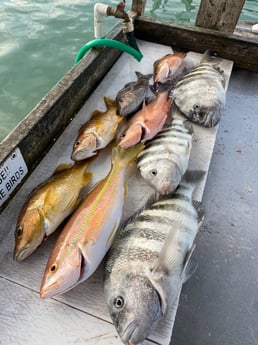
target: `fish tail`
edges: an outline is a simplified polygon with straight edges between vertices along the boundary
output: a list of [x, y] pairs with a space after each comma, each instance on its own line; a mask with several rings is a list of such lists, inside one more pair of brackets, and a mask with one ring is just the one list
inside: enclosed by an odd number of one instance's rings
[[206, 173], [205, 171], [201, 170], [187, 170], [183, 178], [185, 182], [191, 184], [195, 184], [201, 181], [201, 180], [204, 176]]
[[126, 149], [124, 149], [119, 146], [118, 145], [113, 148], [112, 153], [112, 164], [118, 164], [125, 167], [129, 165], [131, 161], [133, 161], [137, 156], [143, 149], [144, 148], [144, 144], [142, 143], [140, 143], [136, 145]]
[[206, 63], [204, 62], [211, 63], [219, 63], [218, 57], [215, 51], [211, 50], [212, 49], [207, 49], [204, 53], [201, 59], [200, 63]]

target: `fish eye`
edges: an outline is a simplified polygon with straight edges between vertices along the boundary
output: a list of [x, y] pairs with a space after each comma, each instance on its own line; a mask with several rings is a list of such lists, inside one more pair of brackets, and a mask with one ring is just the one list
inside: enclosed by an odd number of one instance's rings
[[52, 264], [49, 270], [51, 272], [55, 272], [57, 269], [57, 264], [53, 264], [53, 266]]
[[16, 237], [20, 237], [23, 233], [23, 228], [21, 225], [17, 227], [15, 231], [15, 235]]
[[76, 141], [74, 145], [76, 146], [80, 145], [80, 141]]
[[126, 136], [126, 132], [125, 132], [121, 134], [121, 138], [125, 137]]
[[124, 305], [124, 300], [122, 296], [119, 296], [115, 298], [114, 299], [113, 303], [114, 305], [117, 309], [121, 309]]
[[155, 177], [157, 174], [157, 169], [152, 169], [150, 173], [151, 175], [151, 176]]
[[200, 108], [200, 104], [196, 103], [198, 104], [194, 104], [193, 107], [194, 110], [199, 110]]

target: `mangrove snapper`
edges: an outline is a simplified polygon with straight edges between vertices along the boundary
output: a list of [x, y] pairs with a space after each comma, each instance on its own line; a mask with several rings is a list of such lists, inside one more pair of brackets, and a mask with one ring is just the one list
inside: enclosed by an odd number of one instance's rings
[[61, 233], [51, 254], [47, 264], [40, 291], [41, 298], [48, 298], [65, 292], [72, 288], [92, 275], [100, 263], [110, 246], [121, 219], [126, 190], [125, 179], [125, 171], [130, 162], [135, 158], [143, 148], [143, 143], [127, 150], [120, 149], [119, 147], [114, 147], [112, 151], [112, 167], [108, 175], [93, 188], [69, 220]]
[[118, 113], [123, 116], [129, 115], [137, 111], [145, 99], [149, 96], [151, 92], [149, 86], [149, 80], [152, 76], [152, 74], [144, 75], [136, 71], [136, 73], [138, 80], [134, 82], [127, 83], [124, 88], [119, 91], [116, 97], [116, 101]]
[[104, 101], [106, 105], [107, 109], [104, 113], [98, 110], [94, 111], [90, 120], [81, 128], [73, 146], [73, 150], [71, 158], [75, 161], [83, 160], [84, 159], [96, 155], [97, 151], [107, 146], [115, 137], [119, 122], [123, 119], [117, 112], [116, 101], [104, 96]]
[[147, 105], [143, 101], [143, 106], [131, 119], [124, 134], [121, 138], [118, 145], [122, 148], [127, 148], [132, 146], [140, 142], [144, 142], [153, 138], [162, 128], [166, 121], [172, 102], [172, 101], [168, 96], [168, 91], [163, 91], [158, 94], [154, 101], [153, 101]]
[[73, 166], [63, 165], [58, 168], [51, 178], [34, 189], [28, 198], [21, 210], [18, 217], [15, 233], [15, 246], [13, 256], [15, 260], [20, 262], [33, 253], [36, 249], [43, 241], [47, 237], [54, 232], [67, 216], [69, 216], [79, 203], [79, 194], [82, 188], [88, 184], [93, 174], [84, 171], [89, 166], [90, 160], [74, 164]]
[[137, 165], [143, 178], [161, 194], [169, 194], [173, 192], [182, 180], [182, 178], [188, 167], [190, 154], [192, 146], [193, 127], [190, 122], [179, 116], [173, 118], [172, 124], [157, 134], [157, 136], [150, 141], [146, 143], [145, 149], [141, 152], [137, 158]]
[[[181, 66], [186, 55], [185, 53], [179, 52], [173, 52], [175, 53], [165, 55], [165, 56], [160, 59], [156, 60], [153, 65], [154, 71], [154, 83], [165, 83], [170, 80], [178, 74], [179, 67]], [[182, 71], [182, 68], [179, 70]]]
[[167, 199], [159, 198], [150, 201], [148, 206], [127, 222], [118, 232], [105, 263], [104, 290], [111, 318], [121, 339], [124, 344], [136, 345], [142, 342], [153, 331], [159, 320], [165, 316], [169, 307], [177, 301], [182, 285], [191, 275], [195, 271], [196, 267], [191, 258], [194, 247], [194, 241], [197, 234], [202, 216], [200, 212], [198, 220], [197, 211], [192, 202], [192, 194], [195, 184], [184, 179], [174, 194]]
[[226, 94], [225, 87], [225, 80], [223, 71], [220, 70], [210, 55], [209, 51], [207, 51], [202, 58], [200, 65], [182, 77], [177, 83], [175, 88], [172, 92], [171, 95], [178, 109], [191, 121], [206, 127], [214, 127], [219, 122], [225, 107]]

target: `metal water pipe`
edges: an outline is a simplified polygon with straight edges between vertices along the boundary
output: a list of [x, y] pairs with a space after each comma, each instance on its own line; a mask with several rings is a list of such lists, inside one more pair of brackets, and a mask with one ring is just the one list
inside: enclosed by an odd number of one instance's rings
[[94, 7], [94, 32], [95, 38], [101, 38], [104, 34], [103, 30], [104, 26], [104, 18], [107, 16], [113, 16], [117, 18], [121, 19], [123, 33], [126, 34], [127, 39], [128, 43], [131, 47], [140, 51], [135, 39], [134, 34], [134, 29], [133, 20], [131, 16], [125, 11], [125, 0], [123, 0], [118, 4], [116, 8], [111, 7], [111, 6], [100, 3], [96, 3]]

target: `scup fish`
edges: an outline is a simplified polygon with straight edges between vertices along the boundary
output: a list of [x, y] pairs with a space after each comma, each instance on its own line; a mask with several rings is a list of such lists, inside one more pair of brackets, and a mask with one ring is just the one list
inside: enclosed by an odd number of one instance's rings
[[137, 165], [143, 178], [161, 194], [169, 194], [173, 192], [181, 182], [182, 178], [188, 167], [190, 154], [192, 146], [193, 128], [192, 124], [187, 120], [179, 116], [173, 118], [172, 124], [168, 127], [159, 132], [157, 136], [150, 141], [146, 143], [145, 149], [137, 156]]
[[137, 111], [143, 102], [150, 94], [149, 84], [149, 80], [152, 76], [152, 74], [144, 75], [136, 71], [136, 73], [138, 80], [134, 82], [127, 83], [124, 88], [119, 91], [116, 97], [116, 101], [118, 113], [123, 116], [129, 115]]
[[48, 261], [42, 282], [40, 293], [41, 298], [49, 298], [65, 292], [74, 287], [81, 282], [87, 279], [93, 274], [111, 245], [115, 233], [120, 223], [126, 191], [125, 178], [125, 171], [130, 162], [137, 156], [144, 146], [142, 143], [127, 150], [123, 150], [118, 147], [114, 147], [112, 151], [112, 167], [108, 175], [94, 187], [69, 220], [60, 235], [52, 252]]
[[[150, 335], [159, 321], [166, 315], [169, 307], [173, 307], [177, 300], [183, 284], [195, 270], [197, 266], [191, 258], [195, 246], [194, 241], [200, 225], [196, 209], [192, 203], [192, 194], [195, 185], [184, 180], [173, 195], [166, 199], [149, 201], [149, 206], [137, 214], [119, 230], [106, 260], [104, 272], [104, 292], [111, 318], [123, 343], [129, 345], [137, 345]], [[199, 218], [203, 217], [200, 211]]]
[[104, 101], [106, 105], [107, 109], [104, 113], [98, 110], [94, 111], [90, 120], [81, 128], [73, 146], [73, 150], [71, 158], [75, 161], [83, 160], [84, 159], [96, 155], [97, 151], [107, 146], [115, 137], [119, 122], [123, 119], [117, 112], [116, 101], [104, 96]]
[[[161, 83], [163, 84], [170, 80], [174, 77], [179, 74], [178, 70], [180, 66], [181, 66], [186, 55], [186, 53], [179, 52], [175, 52], [172, 54], [168, 54], [163, 57], [162, 58], [155, 61], [153, 65], [154, 71], [154, 83]], [[182, 68], [179, 70], [182, 71]]]
[[84, 171], [89, 166], [90, 160], [77, 163], [72, 166], [64, 165], [58, 167], [52, 177], [32, 191], [20, 212], [17, 222], [15, 233], [15, 245], [13, 257], [16, 261], [20, 262], [33, 253], [46, 237], [53, 233], [66, 217], [70, 215], [78, 205], [80, 201], [79, 196], [81, 189], [87, 185], [91, 179], [92, 174]]
[[142, 109], [137, 112], [130, 120], [126, 131], [120, 140], [118, 145], [122, 148], [127, 148], [132, 146], [140, 142], [144, 142], [153, 138], [162, 128], [166, 121], [172, 102], [172, 101], [168, 96], [168, 91], [163, 91], [158, 94], [154, 101], [146, 105], [144, 100]]
[[201, 61], [200, 65], [182, 77], [177, 84], [171, 95], [178, 109], [190, 120], [205, 127], [214, 127], [219, 122], [225, 107], [226, 95], [224, 74], [213, 61], [209, 51], [206, 51]]

